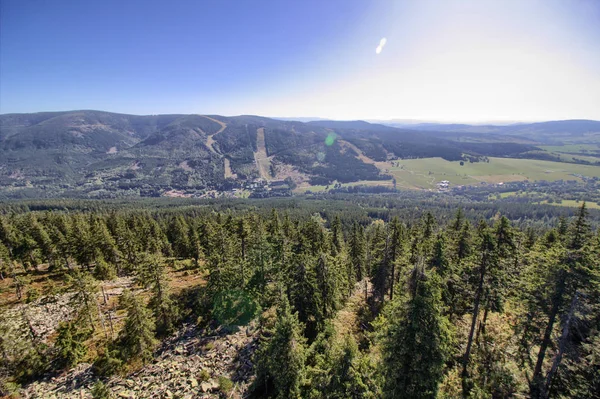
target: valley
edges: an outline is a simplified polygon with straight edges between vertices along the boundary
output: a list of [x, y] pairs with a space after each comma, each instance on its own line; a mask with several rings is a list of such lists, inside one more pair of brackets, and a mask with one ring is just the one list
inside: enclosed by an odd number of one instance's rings
[[[600, 131], [600, 122], [562, 121], [511, 127], [483, 127], [455, 125], [414, 126], [409, 129], [357, 121], [342, 122], [330, 121], [299, 122], [278, 120], [255, 116], [179, 115], [135, 116], [96, 111], [74, 111], [58, 113], [0, 115], [0, 198], [27, 198], [63, 196], [89, 198], [157, 197], [276, 196], [323, 192], [334, 188], [379, 187], [389, 190], [435, 190], [450, 191], [465, 186], [495, 185], [513, 182], [564, 181], [573, 180], [582, 182], [600, 177], [600, 157], [594, 131]], [[529, 141], [522, 138], [533, 128], [536, 132]], [[569, 134], [569, 141], [557, 142]]]

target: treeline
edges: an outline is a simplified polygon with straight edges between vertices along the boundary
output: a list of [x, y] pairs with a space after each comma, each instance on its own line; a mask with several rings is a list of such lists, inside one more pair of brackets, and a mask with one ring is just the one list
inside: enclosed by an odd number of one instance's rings
[[[1, 373], [6, 393], [12, 383], [25, 383], [47, 372], [72, 367], [87, 356], [94, 333], [107, 320], [98, 309], [99, 283], [119, 277], [131, 277], [148, 295], [123, 294], [119, 305], [127, 314], [117, 337], [106, 335], [94, 360], [94, 371], [100, 378], [151, 359], [158, 340], [174, 332], [186, 319], [205, 325], [236, 326], [258, 318], [261, 332], [260, 348], [255, 357], [255, 377], [251, 394], [255, 397], [301, 398], [429, 398], [530, 396], [536, 398], [559, 397], [597, 397], [600, 385], [600, 306], [600, 236], [590, 228], [583, 205], [576, 217], [540, 231], [518, 229], [500, 215], [489, 221], [470, 222], [460, 210], [442, 224], [428, 211], [415, 220], [350, 218], [326, 212], [307, 215], [263, 210], [224, 213], [195, 208], [167, 211], [30, 212], [0, 216], [0, 272], [20, 301], [50, 300], [50, 293], [40, 292], [29, 280], [46, 266], [69, 294], [73, 317], [61, 323], [51, 344], [36, 338], [24, 313], [16, 327], [3, 318]], [[176, 263], [205, 276], [206, 283], [173, 296], [167, 276]], [[358, 331], [341, 332], [334, 321], [350, 300], [357, 306]]]

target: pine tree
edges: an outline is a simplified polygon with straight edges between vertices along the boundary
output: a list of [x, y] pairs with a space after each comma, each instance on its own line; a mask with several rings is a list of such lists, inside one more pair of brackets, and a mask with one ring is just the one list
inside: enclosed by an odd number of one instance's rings
[[169, 227], [168, 233], [168, 237], [173, 249], [175, 256], [179, 258], [188, 258], [193, 256], [193, 253], [189, 237], [189, 232], [190, 228], [183, 217], [180, 215], [173, 219]]
[[54, 259], [55, 248], [51, 240], [49, 235], [43, 225], [38, 220], [33, 213], [27, 214], [27, 235], [32, 238], [35, 243], [36, 248], [39, 252], [40, 257], [52, 264]]
[[289, 299], [291, 303], [297, 311], [298, 317], [305, 327], [305, 335], [310, 339], [314, 339], [323, 328], [325, 318], [321, 301], [322, 296], [319, 293], [319, 289], [315, 270], [312, 266], [315, 262], [313, 258], [305, 254], [296, 257], [290, 283], [288, 290]]
[[479, 226], [480, 243], [479, 246], [479, 262], [475, 270], [478, 275], [478, 280], [474, 298], [471, 320], [471, 325], [468, 337], [466, 349], [463, 358], [463, 369], [462, 373], [463, 381], [463, 390], [466, 395], [469, 391], [468, 379], [469, 377], [468, 369], [473, 340], [479, 314], [480, 306], [485, 297], [486, 292], [489, 284], [489, 275], [494, 273], [498, 264], [495, 240], [487, 225], [482, 221]]
[[304, 377], [306, 352], [305, 339], [302, 334], [302, 327], [296, 314], [292, 312], [287, 300], [284, 295], [277, 311], [277, 318], [272, 335], [258, 354], [258, 370], [255, 385], [256, 392], [262, 390], [265, 396], [287, 399], [301, 398], [300, 388]]
[[88, 221], [81, 215], [75, 215], [73, 218], [72, 228], [70, 232], [69, 242], [72, 249], [73, 256], [79, 265], [90, 270], [94, 262], [96, 253], [93, 239]]
[[464, 214], [462, 208], [459, 208], [456, 213], [455, 218], [451, 225], [451, 229], [456, 233], [460, 232], [463, 226], [464, 220], [465, 219]]
[[103, 218], [96, 216], [94, 217], [90, 217], [90, 226], [91, 244], [94, 248], [94, 257], [96, 262], [106, 262], [112, 265], [118, 264], [122, 256], [119, 251], [115, 240], [111, 234]]
[[462, 229], [461, 229], [457, 239], [456, 245], [456, 256], [459, 261], [467, 258], [471, 253], [471, 243], [470, 224], [467, 220], [463, 225]]
[[88, 327], [95, 331], [94, 316], [98, 309], [97, 297], [98, 285], [96, 281], [88, 274], [74, 269], [68, 277], [70, 283], [70, 289], [73, 293], [71, 300], [72, 304], [77, 307], [79, 319], [84, 323], [88, 323]]
[[384, 397], [391, 398], [435, 398], [438, 390], [438, 385], [442, 378], [444, 363], [448, 355], [450, 338], [449, 325], [448, 321], [441, 313], [441, 298], [440, 279], [437, 274], [431, 272], [426, 274], [418, 269], [412, 276], [409, 285], [413, 294], [407, 298], [398, 297], [392, 302], [387, 311], [387, 326], [384, 330], [383, 351]]
[[[600, 272], [597, 262], [598, 255], [591, 244], [591, 231], [586, 218], [585, 204], [583, 204], [576, 219], [569, 229], [566, 239], [566, 245], [558, 244], [556, 250], [556, 256], [550, 259], [545, 258], [546, 263], [541, 263], [535, 259], [532, 263], [537, 268], [531, 273], [539, 284], [532, 284], [532, 288], [537, 286], [542, 288], [541, 292], [531, 292], [530, 296], [536, 313], [541, 313], [545, 318], [545, 322], [530, 386], [530, 393], [533, 398], [544, 398], [548, 397], [552, 379], [562, 359], [563, 346], [568, 338], [569, 332], [568, 324], [573, 320], [572, 315], [579, 306], [600, 295]], [[554, 365], [545, 378], [543, 374], [544, 362], [548, 350], [552, 345], [552, 338], [556, 323], [560, 320], [569, 321], [563, 329], [564, 337], [555, 345], [559, 348], [555, 356]]]
[[10, 266], [8, 271], [9, 275], [12, 279], [12, 285], [15, 289], [17, 300], [21, 300], [23, 295], [23, 291], [28, 281], [27, 277], [17, 272], [18, 268], [18, 264], [15, 260], [9, 264]]
[[389, 292], [390, 300], [393, 300], [394, 290], [394, 283], [396, 279], [397, 269], [397, 265], [402, 254], [403, 239], [404, 231], [403, 227], [397, 217], [394, 217], [391, 222], [391, 236], [389, 248], [389, 253], [387, 261], [389, 264], [390, 271], [389, 280]]
[[112, 393], [111, 392], [102, 381], [98, 380], [94, 385], [91, 391], [92, 397], [92, 399], [112, 399], [113, 397]]
[[207, 286], [210, 292], [214, 295], [220, 292], [232, 289], [236, 289], [242, 286], [238, 263], [237, 264], [239, 252], [236, 246], [235, 238], [232, 231], [227, 230], [224, 224], [216, 223], [211, 223], [208, 230], [209, 247], [207, 251], [209, 253], [207, 265], [209, 270], [208, 282]]
[[127, 310], [127, 315], [124, 326], [119, 335], [120, 344], [122, 348], [123, 359], [138, 358], [145, 362], [152, 358], [152, 352], [156, 342], [154, 335], [154, 331], [155, 325], [150, 312], [146, 307], [140, 298], [129, 291], [124, 291], [122, 298], [122, 306]]
[[113, 264], [106, 262], [101, 252], [97, 248], [95, 257], [96, 261], [95, 262], [94, 275], [97, 279], [102, 280], [111, 280], [115, 278], [117, 274], [117, 271]]
[[0, 243], [0, 280], [4, 280], [6, 276], [10, 274], [10, 270], [12, 269], [12, 263], [8, 249], [1, 241]]
[[341, 298], [339, 283], [340, 280], [338, 271], [333, 261], [329, 256], [323, 254], [317, 258], [315, 268], [316, 280], [320, 298], [320, 303], [322, 308], [321, 313], [325, 319], [333, 316], [339, 307]]
[[364, 230], [362, 226], [355, 222], [352, 228], [352, 232], [349, 239], [349, 255], [354, 268], [354, 272], [359, 281], [366, 277], [365, 263], [366, 261], [366, 242]]
[[369, 362], [368, 358], [359, 351], [357, 343], [351, 335], [347, 335], [343, 342], [337, 344], [337, 347], [330, 361], [332, 366], [330, 374], [331, 378], [329, 384], [326, 388], [323, 398], [345, 399], [349, 398], [356, 399], [366, 399], [370, 398], [374, 399], [380, 396], [380, 394], [375, 375], [375, 368]]
[[71, 322], [62, 322], [57, 329], [58, 335], [55, 343], [55, 347], [58, 352], [57, 355], [57, 360], [60, 368], [71, 368], [80, 362], [87, 352], [87, 348], [84, 342], [89, 336], [89, 330], [83, 330], [77, 327], [75, 323]]
[[156, 322], [156, 330], [158, 335], [166, 335], [172, 332], [178, 316], [178, 311], [173, 301], [170, 296], [168, 282], [165, 270], [164, 259], [159, 255], [153, 255], [145, 254], [138, 267], [137, 282], [145, 287], [150, 287], [153, 294], [149, 303], [149, 308], [153, 311]]

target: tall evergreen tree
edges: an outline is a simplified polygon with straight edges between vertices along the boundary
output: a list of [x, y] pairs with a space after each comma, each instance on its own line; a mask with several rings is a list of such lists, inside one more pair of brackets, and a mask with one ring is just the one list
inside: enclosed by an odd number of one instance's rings
[[432, 272], [427, 273], [417, 270], [408, 282], [413, 294], [408, 297], [398, 297], [392, 302], [387, 312], [387, 325], [384, 329], [383, 350], [384, 397], [391, 398], [435, 398], [443, 375], [444, 363], [449, 353], [450, 334], [448, 321], [442, 314], [440, 279], [438, 275]]
[[70, 281], [70, 291], [74, 293], [70, 301], [78, 310], [77, 317], [84, 323], [88, 323], [88, 327], [95, 331], [95, 325], [94, 321], [98, 311], [97, 295], [98, 289], [98, 284], [89, 274], [78, 270], [73, 270], [68, 277]]
[[466, 349], [463, 358], [463, 369], [462, 373], [464, 394], [468, 394], [470, 385], [468, 381], [469, 377], [468, 369], [473, 341], [481, 304], [489, 285], [489, 275], [494, 273], [498, 265], [495, 240], [488, 226], [482, 221], [478, 227], [480, 239], [478, 264], [475, 270], [477, 278], [477, 283], [473, 303], [471, 321], [471, 325], [468, 336]]
[[[532, 262], [538, 268], [532, 274], [540, 284], [536, 285], [542, 288], [541, 292], [532, 292], [530, 297], [538, 306], [536, 314], [542, 313], [546, 319], [531, 380], [531, 389], [530, 393], [533, 398], [543, 398], [548, 397], [552, 379], [556, 371], [553, 366], [545, 378], [543, 372], [547, 351], [552, 345], [552, 337], [555, 330], [557, 321], [562, 320], [571, 323], [573, 319], [571, 315], [581, 303], [600, 295], [600, 269], [597, 263], [597, 254], [591, 244], [591, 232], [586, 216], [585, 204], [583, 204], [576, 219], [570, 227], [568, 233], [565, 246], [558, 244], [556, 250], [556, 256], [551, 260], [546, 259], [547, 263]], [[556, 366], [560, 365], [562, 354], [561, 344], [568, 338], [569, 330], [568, 325], [563, 330], [566, 336], [556, 345], [559, 349], [555, 355]]]
[[87, 352], [87, 348], [84, 342], [89, 336], [89, 330], [78, 328], [74, 322], [64, 322], [59, 325], [58, 331], [58, 336], [55, 343], [55, 347], [57, 350], [57, 360], [60, 368], [71, 368], [80, 362]]
[[258, 368], [254, 391], [262, 391], [262, 397], [272, 397], [284, 399], [301, 398], [301, 386], [304, 377], [306, 352], [305, 339], [302, 334], [302, 327], [296, 314], [292, 312], [286, 297], [284, 295], [277, 311], [277, 319], [272, 334], [258, 355]]
[[156, 327], [157, 334], [162, 335], [166, 335], [170, 333], [174, 330], [174, 324], [178, 316], [178, 312], [169, 292], [169, 287], [163, 259], [160, 255], [155, 255], [145, 254], [138, 267], [137, 281], [144, 287], [150, 287], [152, 292], [152, 296], [149, 302], [149, 308], [153, 311]]
[[140, 298], [129, 291], [125, 291], [122, 297], [121, 303], [126, 310], [127, 314], [124, 326], [120, 333], [119, 338], [120, 344], [122, 348], [123, 359], [138, 358], [145, 362], [151, 359], [153, 349], [156, 343], [154, 336], [154, 331], [155, 325], [150, 312], [146, 307]]

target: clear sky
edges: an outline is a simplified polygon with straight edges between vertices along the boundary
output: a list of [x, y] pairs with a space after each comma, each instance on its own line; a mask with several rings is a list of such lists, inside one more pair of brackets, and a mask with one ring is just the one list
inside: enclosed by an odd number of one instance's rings
[[286, 117], [303, 116], [339, 119], [411, 119], [452, 121], [547, 120], [577, 118], [600, 119], [600, 0], [293, 0], [196, 0], [192, 1], [72, 0], [0, 0], [0, 113], [82, 109], [91, 109], [140, 114], [174, 113], [251, 114]]

